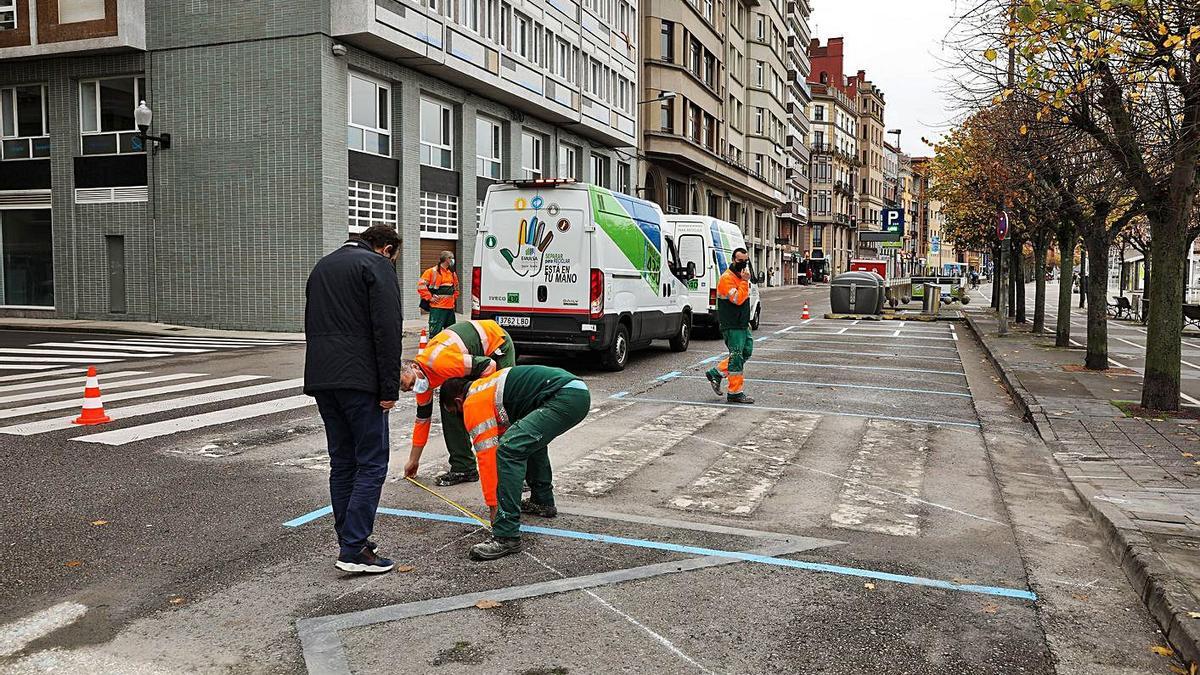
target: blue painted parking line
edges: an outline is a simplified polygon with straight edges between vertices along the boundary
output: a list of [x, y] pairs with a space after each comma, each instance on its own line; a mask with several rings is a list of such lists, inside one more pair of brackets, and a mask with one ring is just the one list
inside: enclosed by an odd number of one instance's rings
[[[888, 387], [884, 386], [845, 384], [840, 383], [797, 381], [770, 379], [748, 378], [744, 381], [751, 383], [762, 383], [810, 386], [818, 388], [846, 388], [883, 391], [912, 393], [971, 398], [971, 394], [967, 393], [951, 392], [940, 390]], [[680, 377], [688, 379], [706, 379], [699, 376], [693, 376], [681, 375]]]
[[[750, 553], [724, 550], [554, 528], [520, 525], [521, 532], [565, 538], [664, 551], [699, 556], [711, 556], [782, 567], [894, 582], [903, 584], [1036, 601], [1038, 597], [1033, 592], [1021, 589], [958, 583], [950, 581], [836, 565], [774, 557]], [[477, 522], [468, 517], [382, 507], [376, 511], [380, 514], [433, 521], [479, 526]], [[286, 525], [308, 518], [307, 522], [315, 518], [314, 514], [327, 514], [332, 510], [328, 506], [290, 521]]]
[[286, 527], [298, 527], [321, 517], [332, 514], [332, 506], [327, 506], [302, 515], [282, 524]]
[[724, 356], [725, 352], [705, 359], [697, 365], [703, 365], [720, 361]]
[[672, 371], [654, 379], [657, 381], [664, 382], [676, 377], [679, 377], [682, 373], [679, 371]]

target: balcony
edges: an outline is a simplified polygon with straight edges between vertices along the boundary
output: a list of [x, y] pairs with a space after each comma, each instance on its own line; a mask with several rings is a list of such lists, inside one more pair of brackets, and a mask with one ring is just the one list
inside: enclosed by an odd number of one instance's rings
[[44, 0], [42, 3], [15, 2], [15, 28], [0, 31], [0, 59], [9, 59], [50, 56], [60, 54], [79, 55], [138, 51], [146, 51], [146, 39], [145, 0], [122, 0], [118, 2], [106, 2], [102, 0], [75, 3], [72, 9], [62, 15], [50, 8], [55, 2]]

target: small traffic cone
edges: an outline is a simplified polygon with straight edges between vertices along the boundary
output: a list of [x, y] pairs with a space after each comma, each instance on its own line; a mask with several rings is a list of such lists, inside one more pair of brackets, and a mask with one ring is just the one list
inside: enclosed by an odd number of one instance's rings
[[810, 319], [809, 305], [806, 302], [803, 306], [802, 315], [801, 319], [806, 320]]
[[418, 346], [418, 351], [423, 351], [429, 343], [428, 334], [427, 329], [424, 328], [420, 330]]
[[84, 396], [81, 415], [73, 421], [74, 424], [87, 425], [93, 425], [105, 423], [112, 420], [104, 413], [96, 369], [93, 365], [88, 367]]

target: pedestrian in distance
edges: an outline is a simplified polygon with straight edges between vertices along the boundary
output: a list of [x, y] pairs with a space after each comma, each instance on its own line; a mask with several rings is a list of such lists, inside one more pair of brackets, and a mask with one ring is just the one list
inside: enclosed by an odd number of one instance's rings
[[[444, 408], [461, 411], [472, 441], [484, 499], [489, 508], [492, 526], [492, 538], [470, 548], [469, 557], [474, 560], [491, 560], [519, 552], [522, 548], [519, 529], [521, 512], [550, 519], [557, 515], [552, 486], [552, 472], [548, 449], [552, 441], [580, 423], [590, 410], [590, 392], [584, 382], [565, 370], [549, 366], [527, 365], [504, 369], [471, 383], [463, 379], [451, 380], [442, 385], [440, 397]], [[530, 499], [521, 500], [523, 482], [529, 483]]]
[[402, 323], [401, 298], [395, 266], [401, 242], [397, 232], [386, 225], [374, 225], [320, 260], [312, 270], [306, 284], [304, 393], [314, 397], [325, 428], [330, 462], [329, 488], [339, 549], [336, 567], [352, 573], [382, 573], [392, 570], [394, 562], [377, 554], [377, 545], [370, 539], [389, 460], [388, 414], [399, 397]]
[[[441, 332], [412, 360], [403, 362], [399, 389], [405, 392], [413, 391], [416, 395], [417, 411], [412, 436], [412, 446], [405, 470], [405, 476], [415, 476], [424, 448], [428, 444], [435, 390], [448, 380], [458, 378], [473, 380], [493, 373], [500, 369], [516, 365], [516, 351], [511, 336], [493, 320], [475, 320], [455, 324]], [[443, 406], [441, 410], [441, 426], [449, 457], [450, 469], [436, 478], [437, 486], [448, 486], [479, 479], [469, 437], [460, 413], [449, 410]]]
[[421, 308], [429, 313], [428, 337], [433, 340], [443, 329], [456, 323], [455, 308], [460, 292], [459, 278], [455, 271], [455, 261], [453, 251], [442, 251], [437, 265], [426, 270], [421, 276], [417, 287]]
[[728, 392], [725, 402], [733, 404], [753, 404], [755, 400], [745, 395], [743, 370], [745, 362], [752, 356], [753, 338], [750, 327], [750, 274], [747, 250], [738, 247], [733, 253], [733, 261], [719, 279], [717, 290], [717, 304], [718, 324], [729, 355], [716, 366], [706, 371], [706, 378], [718, 396], [722, 395], [722, 380], [728, 378]]

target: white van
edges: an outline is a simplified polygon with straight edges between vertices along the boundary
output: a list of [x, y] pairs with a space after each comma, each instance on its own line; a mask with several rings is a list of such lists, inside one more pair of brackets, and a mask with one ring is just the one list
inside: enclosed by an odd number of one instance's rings
[[685, 351], [689, 345], [694, 312], [706, 313], [703, 296], [688, 288], [688, 267], [679, 265], [677, 250], [664, 234], [663, 215], [656, 204], [592, 185], [561, 179], [494, 183], [487, 192], [474, 251], [472, 286], [472, 318], [493, 319], [510, 332], [521, 354], [597, 353], [606, 369], [623, 370], [631, 350], [649, 345], [655, 339], [669, 339], [672, 351]]
[[[716, 298], [718, 280], [732, 260], [733, 251], [738, 248], [748, 249], [741, 231], [737, 225], [711, 217], [695, 215], [666, 215], [669, 230], [673, 232], [682, 264], [687, 267], [699, 255], [703, 262], [697, 264], [697, 275], [693, 282], [697, 292], [708, 297], [708, 312], [695, 312], [694, 323], [698, 326], [717, 327]], [[751, 262], [750, 304], [751, 328], [757, 331], [761, 315], [760, 295], [758, 286], [764, 279], [755, 271]], [[688, 237], [693, 234], [700, 235], [698, 239]], [[704, 248], [700, 252], [701, 241]]]

